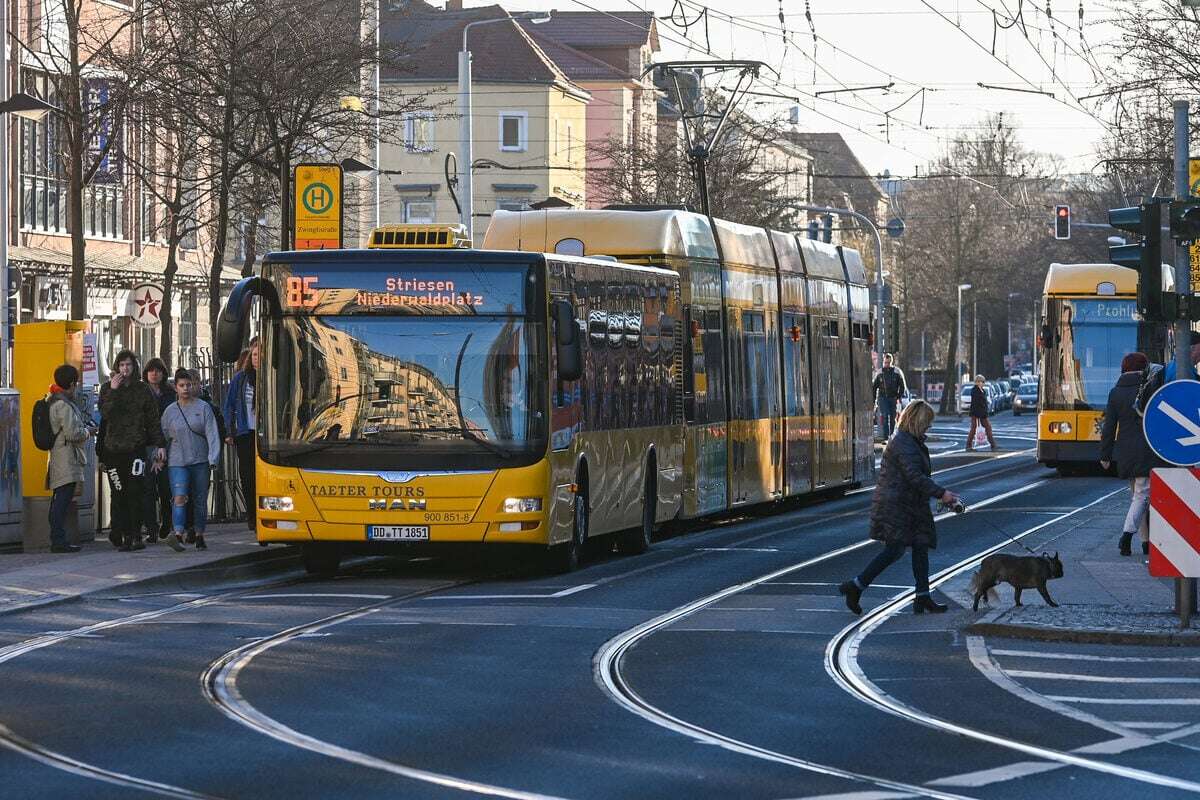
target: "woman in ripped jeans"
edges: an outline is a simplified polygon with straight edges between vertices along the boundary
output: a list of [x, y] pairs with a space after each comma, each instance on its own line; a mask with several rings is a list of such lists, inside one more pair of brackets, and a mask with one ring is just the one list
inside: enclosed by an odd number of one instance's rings
[[177, 551], [184, 550], [183, 538], [190, 506], [194, 523], [196, 550], [206, 549], [205, 537], [210, 471], [219, 461], [221, 446], [218, 426], [211, 406], [197, 396], [199, 387], [188, 370], [180, 368], [175, 373], [176, 401], [165, 409], [161, 421], [164, 435], [168, 442], [168, 474], [172, 497], [172, 519], [173, 531], [167, 538], [167, 544]]

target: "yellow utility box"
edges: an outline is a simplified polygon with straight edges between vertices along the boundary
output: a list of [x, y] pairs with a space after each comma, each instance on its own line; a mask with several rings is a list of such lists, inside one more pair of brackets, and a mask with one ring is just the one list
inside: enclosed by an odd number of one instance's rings
[[[83, 374], [85, 337], [92, 329], [89, 321], [42, 321], [16, 325], [14, 331], [12, 385], [20, 394], [21, 433], [20, 440], [23, 511], [22, 539], [26, 553], [41, 551], [49, 548], [48, 510], [51, 493], [44, 485], [50, 454], [35, 447], [32, 432], [33, 405], [46, 395], [53, 380], [53, 372], [61, 364], [72, 364]], [[78, 487], [73, 511], [68, 513], [67, 530], [71, 541], [94, 538], [94, 501], [95, 493], [94, 448], [89, 441], [89, 465], [83, 486]]]

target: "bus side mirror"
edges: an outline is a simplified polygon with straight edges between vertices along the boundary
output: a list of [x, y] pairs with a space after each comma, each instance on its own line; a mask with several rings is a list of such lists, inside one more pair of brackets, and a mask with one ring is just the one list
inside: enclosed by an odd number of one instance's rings
[[571, 303], [565, 300], [555, 300], [551, 308], [555, 326], [555, 338], [558, 374], [559, 379], [565, 381], [575, 381], [583, 376], [583, 358], [580, 333]]
[[222, 362], [231, 363], [237, 361], [246, 338], [246, 327], [249, 320], [252, 303], [255, 297], [261, 297], [269, 304], [269, 312], [276, 320], [282, 313], [277, 292], [269, 282], [259, 276], [250, 276], [242, 279], [235, 284], [218, 318], [216, 334], [216, 344], [217, 356]]

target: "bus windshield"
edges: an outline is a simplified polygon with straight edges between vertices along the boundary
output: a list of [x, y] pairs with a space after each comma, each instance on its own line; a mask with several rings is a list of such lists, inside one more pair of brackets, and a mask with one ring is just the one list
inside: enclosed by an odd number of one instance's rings
[[[265, 357], [270, 360], [259, 414], [260, 452], [265, 461], [283, 466], [342, 469], [447, 469], [486, 468], [535, 461], [545, 449], [544, 381], [536, 377], [536, 365], [546, 363], [541, 353], [544, 324], [521, 314], [527, 266], [516, 274], [456, 276], [394, 278], [407, 294], [387, 294], [381, 298], [362, 298], [372, 284], [360, 273], [318, 274], [314, 296], [293, 296], [281, 319], [265, 327]], [[295, 283], [296, 270], [275, 277]], [[349, 309], [344, 302], [349, 291], [357, 292]], [[490, 300], [507, 293], [498, 309]], [[343, 313], [320, 313], [338, 306]], [[314, 313], [302, 313], [305, 302]]]
[[1120, 364], [1125, 355], [1137, 349], [1138, 324], [1134, 317], [1135, 303], [1132, 299], [1110, 298], [1062, 299], [1050, 298], [1047, 303], [1047, 324], [1053, 330], [1054, 340], [1052, 347], [1046, 351], [1042, 389], [1044, 393], [1043, 410], [1103, 410], [1109, 394], [1120, 374]]

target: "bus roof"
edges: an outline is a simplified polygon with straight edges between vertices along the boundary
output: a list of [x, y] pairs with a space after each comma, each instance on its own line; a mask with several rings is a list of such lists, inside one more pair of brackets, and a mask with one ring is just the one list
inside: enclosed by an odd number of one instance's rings
[[[1137, 291], [1138, 276], [1134, 270], [1112, 264], [1067, 264], [1051, 263], [1047, 273], [1044, 291], [1046, 295], [1136, 295]], [[1169, 265], [1163, 264], [1163, 290], [1173, 290], [1174, 271]], [[1111, 283], [1112, 289], [1106, 287], [1102, 290], [1101, 285]]]

